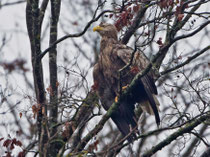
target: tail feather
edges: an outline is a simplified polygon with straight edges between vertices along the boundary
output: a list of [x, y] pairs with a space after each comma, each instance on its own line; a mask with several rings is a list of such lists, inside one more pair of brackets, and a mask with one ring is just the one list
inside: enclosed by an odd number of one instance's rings
[[[140, 106], [142, 109], [144, 111], [151, 115], [155, 115], [152, 108], [151, 109], [150, 102], [148, 100], [143, 102], [142, 102]], [[155, 102], [156, 106], [158, 110], [159, 112], [160, 110], [159, 108], [160, 104], [158, 100], [154, 94], [153, 93], [153, 98]]]
[[123, 135], [124, 137], [128, 135], [132, 131], [134, 132], [127, 138], [129, 142], [132, 142], [136, 137], [136, 132], [135, 132], [137, 129], [137, 120], [135, 118], [134, 108], [134, 104], [129, 104], [127, 100], [124, 100], [120, 105], [118, 109], [111, 117], [114, 122], [117, 126], [120, 131]]
[[158, 111], [157, 105], [153, 96], [153, 95], [149, 89], [147, 85], [145, 85], [144, 81], [144, 77], [142, 77], [142, 80], [146, 94], [148, 98], [149, 103], [152, 109], [155, 116], [156, 122], [159, 127], [160, 121], [160, 119]]
[[[131, 130], [133, 129], [132, 125], [127, 122], [125, 118], [121, 117], [118, 113], [118, 115], [114, 115], [112, 116], [112, 120], [113, 120], [117, 127], [120, 131], [125, 138], [129, 133], [130, 135]], [[127, 140], [130, 142], [134, 142], [132, 141], [136, 138], [136, 134], [134, 133], [133, 133], [131, 135], [127, 137]]]

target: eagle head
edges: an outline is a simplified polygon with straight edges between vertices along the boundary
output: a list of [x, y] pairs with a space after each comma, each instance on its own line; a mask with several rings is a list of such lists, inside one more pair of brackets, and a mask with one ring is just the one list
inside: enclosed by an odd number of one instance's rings
[[117, 40], [117, 30], [115, 26], [111, 24], [107, 23], [102, 23], [104, 22], [100, 23], [100, 25], [94, 27], [93, 29], [94, 33], [96, 31], [103, 37], [101, 38], [105, 37], [109, 38], [113, 38]]

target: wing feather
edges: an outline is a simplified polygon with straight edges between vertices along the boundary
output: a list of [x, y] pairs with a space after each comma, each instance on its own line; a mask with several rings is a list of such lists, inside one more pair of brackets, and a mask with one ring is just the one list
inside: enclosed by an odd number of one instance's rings
[[144, 80], [147, 78], [143, 77], [141, 78], [143, 83], [146, 94], [147, 94], [148, 100], [155, 116], [155, 119], [158, 126], [160, 123], [160, 119], [158, 111], [158, 104], [156, 104], [155, 100], [152, 94], [149, 89], [149, 87], [148, 87], [146, 82], [148, 82]]
[[[134, 50], [131, 48], [124, 45], [118, 45], [115, 50], [117, 54], [117, 55], [125, 64], [129, 64], [131, 60], [132, 54]], [[138, 67], [140, 72], [142, 71], [148, 66], [149, 62], [148, 58], [141, 52], [139, 51], [135, 52], [135, 53], [133, 61], [132, 66], [136, 66]], [[144, 80], [146, 85], [147, 85], [150, 92], [157, 95], [157, 89], [154, 82], [153, 78], [150, 76], [152, 72], [149, 72], [149, 73], [145, 75], [145, 79]]]
[[[130, 105], [127, 101], [123, 101], [118, 108], [118, 110], [111, 115], [111, 117], [114, 122], [123, 135], [126, 136], [130, 133], [131, 129], [136, 128], [137, 130], [137, 124], [135, 119], [134, 106], [135, 105]], [[107, 86], [106, 86], [103, 74], [100, 70], [99, 65], [100, 64], [96, 63], [93, 70], [94, 88], [96, 88], [96, 91], [100, 98], [101, 103], [104, 109], [107, 110], [108, 110], [114, 101], [116, 94], [115, 94], [113, 89], [111, 89]], [[127, 138], [129, 142], [132, 142], [135, 138], [136, 137], [135, 132], [128, 136]]]
[[[146, 101], [148, 101], [155, 117], [157, 125], [161, 124], [160, 123], [160, 119], [158, 111], [159, 109], [159, 103], [154, 95], [155, 94], [157, 94], [157, 89], [154, 82], [153, 78], [151, 77], [152, 75], [152, 71], [149, 72], [149, 73], [143, 76], [140, 80], [140, 81], [143, 85], [143, 89], [140, 90], [143, 90], [145, 92], [146, 96]], [[134, 50], [124, 45], [120, 46], [119, 45], [116, 49], [117, 56], [126, 64], [130, 64], [132, 53], [134, 53]], [[138, 67], [140, 72], [142, 71], [148, 66], [149, 62], [148, 58], [142, 53], [140, 51], [136, 51], [131, 66], [136, 66]], [[138, 100], [145, 101], [145, 98], [138, 99], [137, 97]], [[148, 110], [150, 114], [151, 112], [151, 111], [148, 106], [147, 109]], [[139, 88], [141, 88], [140, 86]]]

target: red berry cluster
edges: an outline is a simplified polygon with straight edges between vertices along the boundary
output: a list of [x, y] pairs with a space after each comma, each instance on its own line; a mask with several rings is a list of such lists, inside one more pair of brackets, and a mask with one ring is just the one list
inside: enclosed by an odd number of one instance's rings
[[175, 5], [175, 16], [177, 17], [178, 21], [181, 21], [183, 18], [184, 17], [183, 10], [188, 7], [187, 2], [185, 5], [183, 0], [179, 1], [180, 0], [160, 0], [159, 4], [158, 4], [161, 9], [168, 9], [169, 7], [174, 8]]
[[[6, 153], [6, 157], [12, 157], [12, 152], [11, 151], [16, 147], [14, 146], [22, 147], [22, 142], [16, 139], [17, 138], [10, 139], [12, 138], [10, 138], [6, 139], [3, 143], [3, 147], [6, 147], [7, 149], [8, 150], [4, 153]], [[25, 157], [25, 151], [23, 150], [21, 153], [20, 151], [17, 157]], [[4, 140], [4, 138], [1, 138], [0, 141]]]
[[[132, 4], [134, 3], [130, 3], [125, 6], [122, 6], [115, 9], [115, 10], [120, 13], [116, 13], [115, 16], [117, 20], [115, 21], [115, 25], [118, 31], [120, 31], [123, 27], [131, 25], [132, 23], [133, 18], [136, 12], [140, 9], [140, 5], [138, 3]], [[109, 17], [112, 18], [113, 16], [113, 14], [110, 14]]]

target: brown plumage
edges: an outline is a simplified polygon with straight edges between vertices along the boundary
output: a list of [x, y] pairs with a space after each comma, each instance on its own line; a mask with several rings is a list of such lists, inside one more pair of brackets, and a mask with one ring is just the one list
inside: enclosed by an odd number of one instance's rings
[[[114, 25], [109, 24], [105, 23], [101, 23], [99, 26], [95, 26], [93, 30], [98, 32], [102, 36], [100, 47], [100, 54], [98, 62], [94, 67], [93, 75], [95, 88], [100, 98], [102, 104], [105, 110], [108, 110], [109, 108], [115, 100], [115, 97], [119, 95], [119, 70], [129, 63], [130, 63], [131, 56], [134, 50], [120, 43], [117, 38], [117, 31]], [[135, 102], [141, 105], [142, 109], [151, 114], [155, 115], [156, 122], [159, 126], [160, 120], [158, 112], [158, 108], [159, 104], [155, 96], [157, 94], [157, 90], [153, 80], [152, 72], [150, 72], [138, 80], [138, 86], [132, 91], [128, 97], [124, 98], [122, 102], [119, 106], [116, 112], [113, 113], [111, 117], [114, 122], [123, 135], [124, 136], [129, 135], [130, 131], [137, 127], [137, 120], [134, 112], [135, 106]], [[130, 67], [123, 72], [121, 78], [121, 82], [122, 86], [129, 85], [137, 73], [145, 69], [149, 62], [142, 52], [137, 51], [134, 56], [133, 62]], [[128, 141], [132, 141], [135, 137], [135, 132], [128, 137]]]

